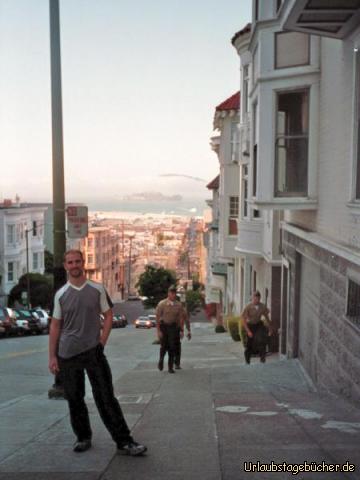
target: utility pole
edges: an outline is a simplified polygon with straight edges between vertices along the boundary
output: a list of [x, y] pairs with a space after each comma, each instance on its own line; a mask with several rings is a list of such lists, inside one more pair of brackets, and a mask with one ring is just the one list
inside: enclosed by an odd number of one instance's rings
[[66, 273], [63, 267], [63, 258], [66, 248], [65, 206], [64, 170], [63, 137], [62, 98], [61, 69], [60, 30], [59, 5], [59, 0], [49, 0], [50, 16], [50, 38], [51, 60], [51, 94], [52, 116], [52, 169], [53, 191], [53, 215], [54, 219], [53, 223], [54, 227], [53, 233], [54, 253], [54, 289], [55, 291], [63, 285], [66, 281]]
[[[66, 281], [66, 273], [63, 267], [63, 258], [66, 248], [65, 214], [64, 171], [63, 138], [62, 99], [61, 69], [60, 30], [59, 5], [59, 0], [49, 0], [50, 28], [51, 88], [52, 126], [52, 170], [53, 192], [53, 222], [54, 228], [53, 232], [54, 254], [54, 291], [60, 288]], [[48, 391], [49, 398], [63, 397], [64, 395], [61, 376], [58, 373], [55, 377], [55, 382], [52, 388]]]
[[135, 236], [130, 236], [129, 238], [130, 242], [129, 251], [129, 262], [128, 279], [128, 298], [131, 292], [131, 265], [132, 247], [132, 241], [134, 237]]

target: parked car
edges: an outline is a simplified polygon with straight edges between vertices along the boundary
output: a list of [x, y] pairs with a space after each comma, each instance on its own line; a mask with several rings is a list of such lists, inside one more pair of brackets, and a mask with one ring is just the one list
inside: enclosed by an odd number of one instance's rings
[[[39, 317], [35, 314], [28, 310], [24, 309], [14, 309], [16, 317], [16, 322], [21, 321], [18, 323], [18, 327], [22, 331], [18, 333], [31, 333], [42, 334], [43, 328]], [[26, 323], [23, 322], [28, 322], [26, 327]]]
[[36, 315], [39, 319], [41, 323], [43, 332], [48, 332], [49, 330], [50, 321], [50, 317], [47, 311], [43, 309], [38, 307], [39, 308], [32, 309], [31, 312]]
[[128, 323], [125, 315], [121, 314], [115, 314], [113, 317], [113, 322], [116, 322], [116, 327], [114, 328], [122, 328], [126, 327], [127, 323]]
[[18, 328], [16, 324], [16, 316], [14, 310], [10, 308], [6, 307], [0, 307], [0, 318], [1, 326], [0, 333], [4, 336], [12, 335], [17, 333]]
[[156, 315], [154, 314], [149, 314], [148, 317], [152, 324], [152, 327], [156, 327]]
[[138, 328], [152, 328], [152, 324], [148, 316], [140, 316], [139, 318], [135, 320], [135, 327]]

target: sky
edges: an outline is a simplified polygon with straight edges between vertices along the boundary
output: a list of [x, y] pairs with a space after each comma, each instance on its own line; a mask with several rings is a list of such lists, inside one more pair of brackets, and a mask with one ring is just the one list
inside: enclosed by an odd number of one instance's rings
[[[133, 193], [150, 191], [187, 196], [209, 196], [205, 186], [218, 172], [218, 159], [209, 144], [215, 107], [239, 89], [239, 58], [231, 42], [232, 36], [250, 20], [251, 0], [136, 0], [60, 0], [64, 143], [65, 189], [66, 202], [85, 201], [90, 198], [114, 199]], [[20, 196], [22, 201], [51, 201], [52, 195], [49, 12], [48, 0], [0, 0], [0, 199]], [[202, 182], [188, 178], [161, 176], [169, 173], [198, 177], [206, 181]]]

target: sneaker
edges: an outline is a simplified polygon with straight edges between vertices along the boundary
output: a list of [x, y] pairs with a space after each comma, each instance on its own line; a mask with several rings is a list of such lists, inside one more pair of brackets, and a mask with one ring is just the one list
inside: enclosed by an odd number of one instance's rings
[[86, 439], [88, 440], [79, 441], [75, 442], [74, 446], [73, 447], [73, 451], [79, 453], [84, 452], [91, 448], [92, 444], [90, 439]]
[[245, 360], [247, 364], [250, 364], [251, 354], [249, 352], [245, 351]]
[[147, 451], [147, 447], [136, 442], [132, 441], [128, 443], [118, 447], [117, 449], [117, 453], [121, 455], [139, 456], [143, 454]]

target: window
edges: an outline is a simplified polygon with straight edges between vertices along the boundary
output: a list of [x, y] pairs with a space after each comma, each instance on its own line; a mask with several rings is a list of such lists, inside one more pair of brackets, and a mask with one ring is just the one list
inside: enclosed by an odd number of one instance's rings
[[348, 287], [347, 310], [347, 317], [354, 323], [360, 326], [360, 284], [350, 279], [349, 280]]
[[275, 196], [279, 197], [294, 196], [307, 196], [308, 168], [308, 140], [309, 108], [309, 94], [308, 90], [278, 93], [277, 100], [276, 148], [275, 173]]
[[34, 221], [32, 223], [32, 230], [33, 236], [36, 236], [37, 234], [37, 223], [38, 222]]
[[360, 56], [359, 52], [356, 52], [356, 92], [357, 96], [356, 103], [356, 118], [357, 138], [356, 167], [356, 185], [355, 198], [360, 200]]
[[231, 161], [235, 163], [239, 163], [239, 149], [240, 139], [239, 124], [236, 122], [232, 122], [231, 125]]
[[229, 199], [229, 235], [237, 235], [237, 223], [239, 211], [239, 197], [237, 196], [231, 196]]
[[93, 247], [93, 239], [92, 238], [88, 238], [88, 247], [91, 248]]
[[8, 262], [8, 266], [7, 270], [8, 272], [7, 276], [8, 282], [13, 282], [15, 281], [14, 266], [14, 262]]
[[245, 65], [243, 69], [243, 87], [242, 91], [241, 100], [243, 108], [243, 113], [244, 115], [248, 113], [249, 111], [249, 104], [248, 100], [249, 90], [249, 65]]
[[37, 270], [39, 268], [38, 259], [38, 253], [33, 253], [33, 270]]
[[87, 257], [87, 263], [89, 264], [93, 264], [94, 260], [94, 256], [90, 254], [88, 254]]
[[252, 187], [252, 195], [255, 197], [257, 193], [257, 135], [258, 137], [257, 130], [257, 104], [255, 104], [253, 108], [253, 155], [252, 164], [253, 166], [252, 177], [253, 182]]
[[242, 214], [243, 218], [247, 218], [248, 216], [249, 211], [248, 206], [248, 166], [243, 164], [242, 169]]
[[275, 68], [278, 69], [306, 65], [310, 64], [310, 46], [309, 35], [307, 34], [296, 32], [277, 32], [275, 35]]
[[14, 243], [15, 243], [15, 225], [7, 225], [7, 244], [10, 245]]

